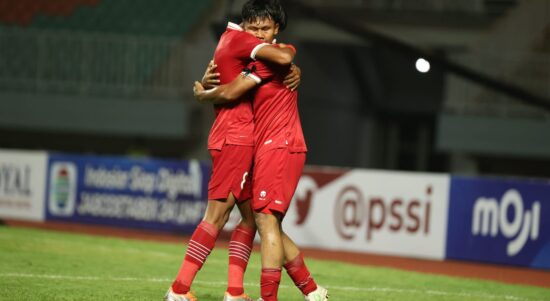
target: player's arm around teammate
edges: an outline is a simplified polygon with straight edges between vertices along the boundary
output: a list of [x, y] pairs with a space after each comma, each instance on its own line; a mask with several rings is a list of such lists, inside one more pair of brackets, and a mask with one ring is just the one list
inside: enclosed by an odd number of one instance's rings
[[[197, 100], [202, 103], [221, 104], [237, 101], [247, 92], [253, 88], [258, 84], [255, 80], [248, 76], [247, 72], [243, 70], [240, 76], [228, 84], [220, 86], [220, 82], [219, 78], [220, 74], [215, 71], [217, 66], [212, 59], [206, 69], [201, 82], [195, 81], [193, 88], [194, 94]], [[287, 88], [293, 91], [297, 89], [301, 81], [301, 68], [300, 68], [292, 62], [290, 69], [283, 82]], [[285, 47], [289, 49], [294, 49], [289, 47]]]
[[[200, 83], [203, 87], [206, 90], [218, 87], [220, 84], [220, 78], [219, 80], [220, 73], [216, 71], [217, 66], [212, 59], [207, 66], [203, 77]], [[285, 84], [287, 88], [293, 91], [297, 89], [301, 82], [301, 69], [296, 64], [292, 63], [290, 69], [290, 71], [285, 78], [283, 83]]]
[[[229, 83], [224, 85], [219, 86], [219, 73], [215, 72], [216, 65], [212, 60], [207, 67], [202, 82], [195, 81], [193, 88], [194, 96], [200, 103], [222, 104], [237, 101], [246, 93], [256, 87], [260, 82], [259, 80], [249, 73], [249, 70], [244, 70], [239, 76]], [[289, 71], [284, 80], [285, 86], [292, 91], [296, 90], [300, 84], [301, 80], [301, 70], [297, 65], [292, 64]]]

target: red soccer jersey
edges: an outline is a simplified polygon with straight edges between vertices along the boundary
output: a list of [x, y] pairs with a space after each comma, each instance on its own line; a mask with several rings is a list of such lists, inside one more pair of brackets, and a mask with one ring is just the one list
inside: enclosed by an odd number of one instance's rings
[[[216, 115], [216, 118], [210, 132], [208, 142], [208, 149], [220, 149], [226, 144], [250, 146], [254, 146], [254, 139], [253, 134], [254, 128], [253, 115], [250, 95], [246, 95], [241, 99], [233, 103], [214, 106]], [[217, 70], [220, 74], [220, 81], [222, 85], [230, 82], [239, 75], [246, 66], [254, 59], [257, 52], [261, 47], [267, 44], [248, 33], [244, 32], [240, 26], [229, 22], [227, 29], [221, 37], [214, 54], [214, 62], [218, 65]]]
[[298, 93], [289, 89], [284, 85], [283, 81], [289, 70], [289, 66], [282, 66], [265, 62], [255, 61], [250, 64], [247, 69], [251, 71], [251, 77], [261, 84], [257, 87], [254, 97], [253, 107], [255, 127], [254, 134], [256, 145], [256, 156], [268, 150], [276, 148], [288, 148], [290, 152], [308, 152], [303, 134], [300, 120], [297, 99]]

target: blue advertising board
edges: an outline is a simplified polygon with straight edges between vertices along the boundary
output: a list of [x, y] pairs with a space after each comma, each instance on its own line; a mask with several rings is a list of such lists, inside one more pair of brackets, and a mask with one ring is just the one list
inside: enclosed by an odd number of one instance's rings
[[197, 161], [178, 161], [143, 159], [130, 159], [122, 157], [87, 156], [58, 154], [50, 154], [48, 167], [46, 216], [47, 220], [67, 221], [157, 230], [191, 233], [202, 218], [206, 205], [209, 166]]
[[470, 260], [547, 269], [550, 268], [550, 182], [537, 181], [502, 180], [459, 177], [453, 177], [451, 181], [446, 257], [450, 259]]

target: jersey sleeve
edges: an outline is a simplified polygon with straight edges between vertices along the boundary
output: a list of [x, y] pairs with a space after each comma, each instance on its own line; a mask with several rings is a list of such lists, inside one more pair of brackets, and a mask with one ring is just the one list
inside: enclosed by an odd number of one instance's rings
[[259, 84], [259, 83], [271, 80], [275, 75], [274, 70], [267, 64], [261, 61], [253, 61], [243, 70], [243, 74], [251, 78]]
[[238, 57], [242, 59], [251, 59], [256, 60], [256, 55], [259, 50], [263, 47], [270, 44], [263, 42], [252, 35], [248, 33], [244, 32], [238, 32], [237, 37], [234, 41], [233, 45], [231, 45]]

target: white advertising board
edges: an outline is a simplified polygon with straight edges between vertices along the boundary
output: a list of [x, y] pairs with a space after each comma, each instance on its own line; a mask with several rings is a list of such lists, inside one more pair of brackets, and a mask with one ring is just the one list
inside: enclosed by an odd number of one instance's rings
[[410, 173], [364, 170], [356, 169], [343, 172], [328, 172], [321, 170], [309, 169], [302, 176], [290, 208], [285, 218], [283, 230], [300, 246], [327, 249], [443, 260], [445, 255], [450, 176], [442, 174]]
[[0, 150], [0, 218], [4, 218], [24, 220], [41, 221], [45, 220], [45, 213], [44, 209], [45, 199], [46, 166], [48, 157], [46, 152], [16, 151]]

